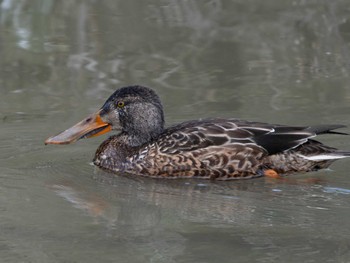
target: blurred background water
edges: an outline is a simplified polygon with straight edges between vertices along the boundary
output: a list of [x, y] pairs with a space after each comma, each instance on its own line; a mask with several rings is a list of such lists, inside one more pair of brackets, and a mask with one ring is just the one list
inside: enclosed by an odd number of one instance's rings
[[[175, 1], [165, 0], [130, 1], [106, 0], [102, 1], [4, 0], [0, 2], [0, 121], [0, 261], [5, 262], [350, 262], [350, 193], [349, 162], [343, 160], [333, 165], [331, 170], [293, 176], [283, 180], [260, 179], [219, 183], [193, 180], [165, 181], [111, 175], [95, 169], [90, 163], [95, 150], [104, 138], [86, 140], [64, 147], [44, 146], [43, 142], [47, 137], [67, 128], [98, 108], [115, 89], [126, 85], [139, 84], [154, 88], [162, 98], [168, 125], [191, 119], [220, 116], [295, 125], [334, 123], [349, 125], [350, 101], [350, 6], [347, 0], [272, 1], [242, 0]], [[322, 142], [344, 149], [350, 149], [349, 137], [343, 136], [323, 136]]]

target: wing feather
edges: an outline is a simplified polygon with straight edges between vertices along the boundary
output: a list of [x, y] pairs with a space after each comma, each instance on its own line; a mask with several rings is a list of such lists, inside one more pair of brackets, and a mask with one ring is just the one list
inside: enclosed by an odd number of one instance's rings
[[238, 144], [254, 144], [270, 155], [298, 147], [317, 135], [327, 133], [339, 133], [332, 130], [343, 127], [342, 125], [322, 125], [305, 127], [299, 126], [289, 126], [247, 121], [236, 119], [208, 119], [204, 120], [186, 122], [169, 128], [164, 132], [159, 141], [159, 150], [163, 153], [175, 153], [192, 151], [214, 146], [227, 148], [234, 147]]

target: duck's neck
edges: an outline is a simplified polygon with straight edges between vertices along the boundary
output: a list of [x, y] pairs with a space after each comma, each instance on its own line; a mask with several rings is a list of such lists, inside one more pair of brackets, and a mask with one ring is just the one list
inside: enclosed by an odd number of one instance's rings
[[132, 108], [128, 109], [128, 112], [124, 115], [120, 114], [119, 117], [120, 126], [122, 127], [122, 132], [118, 135], [120, 140], [128, 146], [133, 147], [139, 147], [156, 139], [164, 130], [164, 116], [161, 104], [159, 103], [134, 103]]
[[151, 120], [149, 119], [139, 120], [139, 119], [128, 122], [130, 123], [125, 123], [122, 132], [118, 135], [119, 141], [127, 147], [140, 147], [158, 138], [160, 134], [164, 131], [164, 120], [159, 118], [159, 120], [155, 119]]
[[122, 133], [118, 135], [118, 138], [121, 144], [123, 144], [125, 148], [138, 148], [155, 140], [161, 134], [161, 130], [159, 133], [151, 134], [147, 133], [143, 134], [130, 134]]

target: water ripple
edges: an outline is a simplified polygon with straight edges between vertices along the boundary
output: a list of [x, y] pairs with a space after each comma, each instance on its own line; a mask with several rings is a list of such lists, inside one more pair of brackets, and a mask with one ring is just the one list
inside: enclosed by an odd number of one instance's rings
[[339, 194], [343, 194], [348, 195], [350, 194], [350, 189], [335, 187], [324, 187], [324, 190], [323, 191], [327, 193]]

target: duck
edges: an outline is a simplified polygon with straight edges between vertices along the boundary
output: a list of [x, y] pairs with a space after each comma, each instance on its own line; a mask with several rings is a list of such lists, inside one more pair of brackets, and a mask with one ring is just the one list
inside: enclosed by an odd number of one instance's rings
[[98, 167], [111, 173], [138, 175], [155, 178], [196, 178], [216, 180], [246, 179], [266, 176], [275, 177], [297, 173], [315, 171], [329, 167], [334, 161], [350, 156], [350, 151], [344, 151], [325, 145], [313, 138], [322, 134], [337, 134], [346, 135], [347, 133], [335, 131], [346, 126], [342, 125], [291, 126], [249, 121], [233, 118], [211, 118], [188, 121], [165, 128], [163, 107], [160, 98], [153, 89], [142, 86], [136, 85], [119, 88], [109, 97], [98, 111], [90, 115], [70, 128], [46, 140], [44, 144], [69, 144], [85, 138], [89, 138], [101, 135], [111, 131], [118, 132], [102, 142], [96, 152], [92, 163]]

